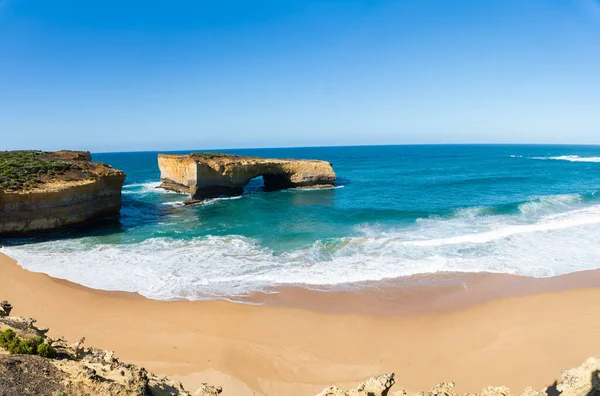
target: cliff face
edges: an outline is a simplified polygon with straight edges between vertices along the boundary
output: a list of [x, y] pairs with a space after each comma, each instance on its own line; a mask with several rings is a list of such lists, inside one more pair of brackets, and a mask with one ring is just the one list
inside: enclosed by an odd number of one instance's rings
[[161, 174], [162, 188], [190, 194], [195, 199], [200, 199], [226, 195], [240, 195], [250, 180], [256, 177], [263, 176], [265, 189], [270, 190], [297, 187], [301, 188], [305, 187], [320, 188], [333, 186], [336, 176], [331, 164], [325, 161], [311, 160], [298, 160], [268, 159], [214, 154], [175, 155], [159, 154], [158, 161]]
[[[36, 182], [32, 185], [28, 179], [20, 180], [24, 187], [17, 186], [10, 189], [0, 189], [0, 237], [30, 235], [39, 232], [55, 230], [82, 223], [95, 218], [119, 213], [121, 206], [121, 190], [126, 175], [121, 171], [115, 170], [104, 164], [90, 162], [91, 156], [85, 152], [59, 152], [57, 153], [42, 153], [60, 166], [65, 172], [45, 172], [46, 167], [29, 177]], [[13, 180], [2, 180], [7, 184], [13, 186]], [[39, 167], [37, 162], [34, 166]]]

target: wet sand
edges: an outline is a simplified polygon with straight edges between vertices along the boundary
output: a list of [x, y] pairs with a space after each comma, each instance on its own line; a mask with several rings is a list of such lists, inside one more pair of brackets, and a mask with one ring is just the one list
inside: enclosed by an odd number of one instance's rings
[[375, 282], [368, 282], [344, 287], [344, 291], [322, 287], [310, 290], [305, 287], [292, 286], [275, 289], [270, 293], [255, 293], [246, 300], [250, 303], [257, 303], [275, 306], [291, 307], [331, 313], [364, 314], [382, 316], [412, 316], [428, 314], [436, 314], [468, 308], [498, 299], [586, 288], [600, 287], [600, 270], [589, 270], [555, 277], [543, 278], [536, 278], [505, 274], [483, 273], [441, 273], [417, 275]]
[[14, 305], [13, 314], [37, 318], [39, 326], [50, 327], [50, 337], [63, 336], [73, 341], [85, 335], [86, 344], [115, 351], [122, 360], [139, 364], [156, 373], [174, 376], [192, 390], [201, 380], [224, 386], [224, 395], [313, 395], [329, 384], [350, 385], [372, 375], [394, 371], [400, 387], [414, 391], [427, 389], [442, 381], [456, 381], [458, 390], [474, 392], [491, 385], [506, 385], [519, 392], [528, 386], [541, 388], [553, 382], [563, 368], [576, 367], [589, 356], [600, 355], [600, 317], [597, 306], [600, 296], [600, 271], [588, 271], [554, 278], [538, 279], [489, 274], [442, 274], [367, 284], [351, 292], [311, 291], [292, 287], [280, 290], [276, 295], [253, 295], [252, 300], [266, 305], [249, 305], [220, 301], [152, 301], [133, 293], [98, 291], [22, 269], [10, 258], [0, 255], [0, 300], [7, 299]]

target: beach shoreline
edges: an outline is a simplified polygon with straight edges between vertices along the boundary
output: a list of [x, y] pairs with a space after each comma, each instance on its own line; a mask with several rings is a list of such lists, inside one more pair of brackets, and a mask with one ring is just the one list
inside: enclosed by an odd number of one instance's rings
[[147, 299], [135, 293], [99, 291], [23, 269], [13, 260], [0, 253], [0, 299], [9, 301], [15, 306], [13, 314], [36, 318], [40, 326], [50, 328], [50, 337], [64, 336], [72, 342], [85, 335], [88, 345], [115, 351], [120, 358], [182, 381], [191, 390], [201, 381], [223, 386], [225, 395], [264, 394], [313, 395], [328, 385], [353, 385], [370, 376], [394, 371], [402, 388], [416, 391], [428, 389], [442, 381], [456, 381], [458, 391], [475, 392], [492, 385], [505, 385], [517, 392], [528, 386], [542, 388], [552, 383], [564, 368], [576, 366], [590, 356], [600, 355], [600, 345], [596, 341], [600, 323], [593, 302], [600, 298], [600, 271], [596, 270], [540, 279], [493, 274], [439, 274], [434, 282], [414, 282], [407, 286], [404, 280], [367, 284], [357, 292], [322, 292], [290, 287], [273, 294], [252, 297], [262, 306], [221, 301], [161, 301]]
[[233, 300], [235, 302], [290, 308], [304, 309], [317, 312], [341, 314], [362, 314], [371, 316], [404, 317], [438, 314], [460, 310], [484, 304], [499, 299], [565, 291], [579, 289], [600, 287], [600, 270], [584, 270], [558, 276], [537, 278], [503, 273], [477, 272], [442, 272], [430, 274], [421, 274], [377, 281], [372, 281], [340, 286], [286, 285], [271, 288], [268, 292], [255, 292], [244, 298]]

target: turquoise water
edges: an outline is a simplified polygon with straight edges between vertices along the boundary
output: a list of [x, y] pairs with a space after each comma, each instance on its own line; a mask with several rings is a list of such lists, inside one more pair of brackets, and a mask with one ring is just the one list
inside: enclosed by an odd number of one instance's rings
[[318, 159], [331, 161], [338, 176], [338, 188], [325, 190], [262, 192], [262, 179], [253, 180], [242, 197], [213, 200], [191, 207], [181, 205], [186, 196], [156, 189], [159, 181], [156, 152], [93, 154], [94, 160], [105, 162], [127, 172], [121, 219], [49, 240], [5, 241], [0, 251], [16, 258], [26, 268], [101, 289], [135, 291], [157, 299], [184, 298], [195, 299], [241, 295], [280, 284], [331, 285], [342, 288], [357, 282], [444, 271], [488, 271], [543, 277], [600, 267], [600, 146], [376, 146], [367, 147], [347, 147], [225, 150], [229, 153], [267, 157]]

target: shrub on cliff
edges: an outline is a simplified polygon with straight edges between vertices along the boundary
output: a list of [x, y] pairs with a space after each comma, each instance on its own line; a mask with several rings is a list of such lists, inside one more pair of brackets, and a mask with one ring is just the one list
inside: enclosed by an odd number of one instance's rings
[[11, 329], [9, 328], [0, 333], [0, 346], [4, 347], [5, 345], [13, 340], [17, 337], [16, 333]]
[[190, 154], [190, 156], [197, 157], [203, 159], [207, 159], [226, 158], [235, 158], [239, 157], [239, 156], [231, 154], [227, 154], [218, 152], [195, 152]]
[[12, 354], [32, 354], [30, 355], [38, 354], [39, 356], [51, 358], [56, 357], [56, 352], [52, 346], [48, 344], [45, 344], [43, 338], [38, 336], [38, 337], [23, 339], [19, 338], [17, 334], [11, 329], [5, 329], [0, 335], [0, 346]]
[[57, 178], [70, 172], [84, 178], [91, 177], [92, 173], [90, 172], [86, 163], [64, 160], [58, 157], [52, 157], [52, 154], [34, 150], [21, 150], [19, 151], [8, 151], [0, 152], [0, 190], [12, 190], [12, 191], [33, 189], [45, 181], [52, 179]]
[[36, 354], [38, 347], [43, 341], [40, 336], [35, 338], [19, 340], [21, 342], [16, 342], [18, 350], [11, 353], [30, 354]]
[[5, 329], [0, 335], [0, 346], [7, 350], [8, 352], [13, 353], [23, 353], [21, 352], [24, 348], [21, 344], [21, 342], [16, 333], [11, 329]]
[[51, 345], [44, 343], [37, 345], [37, 354], [42, 357], [48, 358], [52, 358], [56, 357], [56, 351]]

